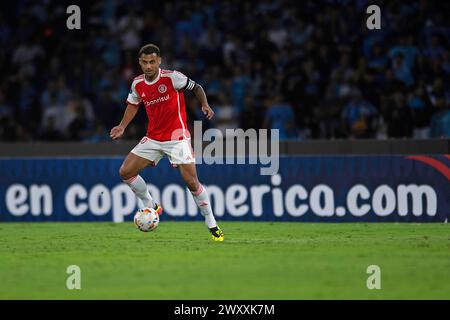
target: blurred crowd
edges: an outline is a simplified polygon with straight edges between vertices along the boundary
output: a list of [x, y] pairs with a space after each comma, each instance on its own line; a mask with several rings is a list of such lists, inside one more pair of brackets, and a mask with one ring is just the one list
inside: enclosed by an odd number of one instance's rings
[[[56, 141], [69, 140], [95, 142], [109, 140], [109, 130], [120, 121], [125, 107], [125, 102], [133, 78], [141, 73], [137, 61], [137, 52], [143, 44], [154, 43], [161, 48], [163, 68], [179, 70], [202, 85], [216, 114], [212, 122], [205, 121], [202, 127], [231, 128], [279, 128], [281, 139], [396, 138], [450, 138], [449, 44], [450, 30], [446, 14], [450, 12], [450, 2], [418, 0], [406, 1], [326, 0], [284, 1], [162, 1], [116, 0], [72, 2], [41, 0], [36, 1], [20, 0], [0, 6], [0, 141]], [[127, 129], [126, 138], [137, 139], [145, 134], [147, 120], [142, 107], [136, 119]], [[68, 30], [66, 26], [66, 7], [77, 3], [81, 9], [81, 30]], [[366, 7], [377, 3], [381, 9], [381, 30], [368, 30]], [[189, 122], [205, 119], [193, 94], [187, 92], [186, 99]]]

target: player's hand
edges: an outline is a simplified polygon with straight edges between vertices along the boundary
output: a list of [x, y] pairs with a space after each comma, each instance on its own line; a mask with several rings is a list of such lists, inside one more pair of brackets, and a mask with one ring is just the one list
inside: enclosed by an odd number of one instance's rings
[[125, 128], [122, 126], [116, 126], [112, 128], [110, 132], [110, 137], [114, 140], [119, 139], [124, 133]]
[[205, 105], [201, 107], [202, 111], [206, 116], [208, 120], [211, 120], [214, 115], [214, 111], [211, 109], [209, 105]]

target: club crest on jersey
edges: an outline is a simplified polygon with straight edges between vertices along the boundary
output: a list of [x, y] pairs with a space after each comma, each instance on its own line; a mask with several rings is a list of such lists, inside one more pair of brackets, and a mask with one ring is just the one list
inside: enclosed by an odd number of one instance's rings
[[160, 93], [164, 93], [168, 90], [167, 89], [166, 85], [162, 84], [158, 86], [158, 90]]

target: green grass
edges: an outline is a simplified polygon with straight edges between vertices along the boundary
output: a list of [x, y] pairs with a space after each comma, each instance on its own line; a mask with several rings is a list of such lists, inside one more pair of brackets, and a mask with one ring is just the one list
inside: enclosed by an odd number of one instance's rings
[[[218, 243], [211, 241], [203, 222], [162, 222], [158, 229], [151, 233], [141, 233], [130, 223], [0, 223], [0, 299], [450, 299], [450, 233], [448, 224], [403, 224], [363, 223], [343, 224], [236, 222], [222, 222], [221, 226], [225, 233], [225, 242]], [[367, 275], [366, 270], [369, 265], [378, 265], [381, 269], [381, 290], [368, 290], [366, 286]], [[78, 265], [81, 269], [81, 290], [66, 289], [67, 269], [68, 265]]]

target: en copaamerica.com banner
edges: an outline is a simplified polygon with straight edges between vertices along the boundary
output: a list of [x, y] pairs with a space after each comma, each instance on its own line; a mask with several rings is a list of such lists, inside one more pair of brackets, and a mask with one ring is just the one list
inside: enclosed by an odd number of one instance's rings
[[[280, 158], [278, 174], [270, 175], [260, 175], [260, 164], [199, 164], [197, 168], [200, 181], [208, 190], [215, 215], [222, 220], [325, 222], [352, 222], [356, 221], [377, 222], [401, 221], [406, 222], [444, 222], [450, 214], [450, 159], [449, 155], [400, 156], [288, 156]], [[131, 221], [139, 202], [133, 192], [120, 179], [118, 173], [123, 157], [90, 157], [86, 158], [28, 158], [0, 159], [0, 221]], [[203, 220], [189, 192], [182, 181], [178, 171], [170, 166], [167, 159], [163, 159], [156, 168], [149, 167], [141, 173], [154, 199], [162, 204], [166, 220]]]

